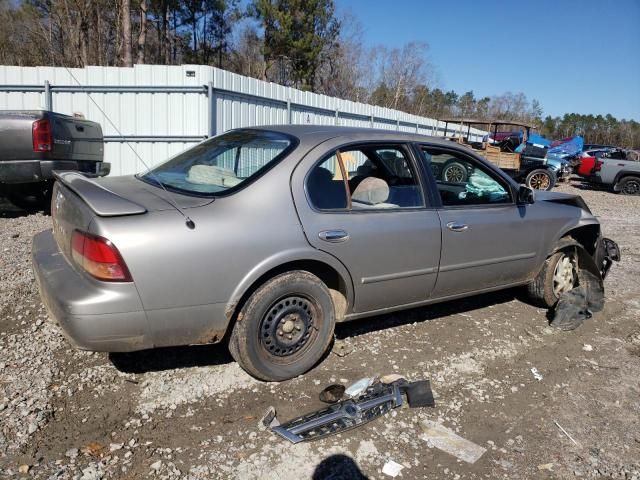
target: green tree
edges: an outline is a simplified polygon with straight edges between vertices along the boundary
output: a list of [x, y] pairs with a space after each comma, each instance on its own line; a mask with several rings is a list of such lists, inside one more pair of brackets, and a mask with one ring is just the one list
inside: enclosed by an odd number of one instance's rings
[[264, 57], [268, 67], [278, 65], [276, 76], [289, 77], [292, 84], [305, 90], [314, 90], [316, 75], [322, 61], [322, 53], [337, 40], [340, 30], [340, 24], [335, 15], [335, 6], [333, 0], [254, 0], [250, 6], [250, 14], [259, 21], [264, 32]]

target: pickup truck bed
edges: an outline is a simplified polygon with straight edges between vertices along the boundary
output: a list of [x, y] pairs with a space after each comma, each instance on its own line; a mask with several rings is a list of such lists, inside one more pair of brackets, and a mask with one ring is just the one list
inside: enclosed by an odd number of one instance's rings
[[39, 192], [46, 192], [53, 183], [53, 171], [77, 171], [89, 176], [103, 176], [109, 174], [111, 164], [103, 162], [104, 152], [103, 136], [101, 126], [97, 123], [83, 119], [42, 110], [33, 111], [0, 111], [0, 192], [7, 196], [13, 203], [20, 204], [27, 197], [37, 197]]

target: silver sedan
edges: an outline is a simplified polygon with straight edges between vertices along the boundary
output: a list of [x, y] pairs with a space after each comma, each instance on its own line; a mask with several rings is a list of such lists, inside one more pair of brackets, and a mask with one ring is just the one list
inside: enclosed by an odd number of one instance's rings
[[[323, 126], [283, 126], [234, 130], [207, 140], [141, 175], [90, 179], [72, 172], [58, 174], [52, 201], [53, 228], [34, 237], [33, 262], [42, 298], [54, 318], [77, 348], [99, 351], [129, 351], [159, 347], [226, 341], [233, 356], [247, 372], [263, 380], [283, 380], [305, 373], [320, 360], [331, 344], [335, 323], [521, 285], [527, 287], [534, 301], [548, 308], [578, 283], [578, 263], [573, 246], [579, 245], [601, 265], [605, 257], [599, 224], [580, 197], [550, 192], [534, 192], [522, 186], [465, 147], [444, 140], [407, 133]], [[459, 181], [438, 180], [430, 165], [463, 165], [472, 173]]]

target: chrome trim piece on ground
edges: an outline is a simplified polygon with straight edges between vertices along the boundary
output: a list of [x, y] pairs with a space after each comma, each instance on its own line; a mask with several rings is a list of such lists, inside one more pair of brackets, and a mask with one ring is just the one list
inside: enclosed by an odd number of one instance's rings
[[402, 405], [402, 395], [398, 384], [385, 385], [381, 383], [368, 388], [362, 396], [357, 399], [350, 399], [337, 403], [319, 411], [307, 414], [284, 423], [278, 426], [271, 427], [274, 432], [295, 444], [303, 441], [314, 440], [345, 431], [368, 422], [385, 414], [389, 411]]

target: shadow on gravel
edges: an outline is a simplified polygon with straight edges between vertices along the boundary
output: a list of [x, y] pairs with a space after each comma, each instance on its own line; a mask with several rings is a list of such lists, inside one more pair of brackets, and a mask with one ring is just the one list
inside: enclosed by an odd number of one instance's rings
[[173, 370], [184, 368], [219, 365], [230, 363], [234, 361], [229, 353], [226, 343], [221, 343], [210, 345], [199, 345], [180, 347], [170, 347], [126, 353], [110, 353], [109, 358], [115, 367], [122, 372], [139, 374], [156, 371]]
[[483, 294], [475, 296], [397, 312], [337, 324], [335, 334], [337, 339], [343, 339], [349, 337], [354, 337], [376, 331], [417, 322], [422, 322], [483, 308], [493, 305], [497, 305], [509, 302], [515, 299], [521, 300], [521, 289], [514, 288], [506, 290]]
[[339, 454], [334, 454], [322, 460], [316, 467], [311, 480], [369, 480], [362, 472], [355, 461], [347, 455]]
[[0, 218], [15, 218], [25, 216], [29, 214], [25, 211], [16, 207], [12, 204], [4, 197], [0, 196]]
[[[336, 324], [336, 338], [341, 340], [348, 337], [355, 337], [368, 333], [417, 322], [422, 322], [509, 302], [519, 297], [520, 290], [516, 289], [510, 289], [442, 303], [344, 323]], [[129, 373], [143, 373], [184, 368], [223, 365], [234, 361], [227, 348], [227, 344], [223, 341], [214, 345], [195, 345], [183, 347], [170, 347], [124, 353], [110, 353], [109, 358], [115, 367], [122, 372]]]
[[50, 215], [48, 211], [44, 211], [41, 209], [25, 210], [15, 206], [4, 197], [0, 196], [0, 218], [12, 219], [15, 218], [25, 217], [39, 211], [46, 215]]
[[613, 193], [609, 187], [605, 185], [599, 185], [590, 183], [583, 181], [575, 181], [571, 183], [571, 186], [577, 189], [585, 191], [597, 191], [608, 192]]
[[[520, 289], [510, 289], [423, 307], [338, 324], [335, 331], [336, 339], [342, 339], [352, 337], [397, 326], [426, 321], [501, 304], [520, 298]], [[109, 353], [109, 359], [119, 371], [138, 374], [156, 371], [173, 370], [184, 368], [219, 365], [230, 363], [234, 361], [228, 350], [227, 343], [224, 341], [219, 344], [161, 348], [136, 352], [120, 353]]]

